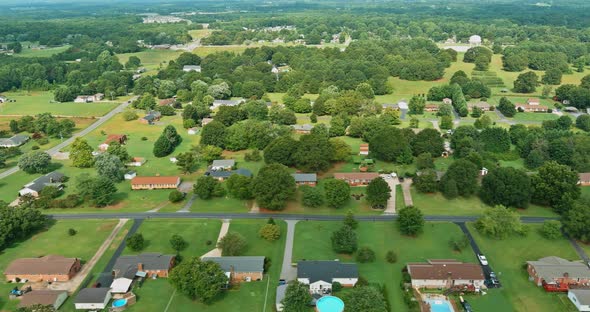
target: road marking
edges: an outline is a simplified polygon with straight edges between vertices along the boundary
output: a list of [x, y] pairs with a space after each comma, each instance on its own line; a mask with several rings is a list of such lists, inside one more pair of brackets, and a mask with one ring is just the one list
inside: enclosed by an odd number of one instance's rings
[[176, 289], [175, 289], [164, 311], [165, 312], [167, 312], [175, 295], [176, 291]]

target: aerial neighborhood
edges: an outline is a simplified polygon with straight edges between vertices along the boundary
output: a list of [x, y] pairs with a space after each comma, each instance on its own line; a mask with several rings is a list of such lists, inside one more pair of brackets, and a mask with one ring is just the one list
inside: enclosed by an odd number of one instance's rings
[[101, 2], [32, 0], [0, 2], [0, 273], [0, 311], [26, 312], [123, 311], [402, 312], [561, 312], [590, 311], [590, 38], [589, 1], [576, 0], [540, 2], [510, 0], [331, 2], [267, 2], [252, 0], [225, 2], [150, 1], [139, 5], [123, 0]]

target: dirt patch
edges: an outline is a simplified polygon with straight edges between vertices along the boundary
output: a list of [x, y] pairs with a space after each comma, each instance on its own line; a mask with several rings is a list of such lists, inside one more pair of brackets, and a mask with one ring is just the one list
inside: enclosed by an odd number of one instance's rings
[[114, 223], [104, 223], [106, 224], [102, 224], [98, 227], [97, 231], [110, 231], [117, 225]]

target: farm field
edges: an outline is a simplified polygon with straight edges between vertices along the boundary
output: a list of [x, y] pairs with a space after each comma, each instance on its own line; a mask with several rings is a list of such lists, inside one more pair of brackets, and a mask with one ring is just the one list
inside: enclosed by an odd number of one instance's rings
[[49, 47], [44, 49], [34, 48], [28, 48], [28, 45], [24, 44], [23, 45], [23, 49], [20, 53], [14, 54], [14, 56], [19, 57], [50, 57], [65, 51], [69, 49], [71, 47], [68, 45], [61, 46], [55, 47]]
[[116, 54], [119, 59], [120, 63], [125, 64], [128, 60], [130, 56], [137, 56], [141, 61], [141, 67], [145, 67], [147, 70], [147, 74], [156, 74], [159, 69], [167, 66], [167, 64], [170, 60], [174, 60], [182, 53], [181, 51], [163, 50], [147, 50], [139, 52], [133, 53]]
[[92, 117], [100, 117], [116, 107], [119, 103], [111, 102], [87, 103], [76, 103], [72, 102], [62, 103], [53, 103], [53, 94], [48, 91], [36, 91], [28, 92], [25, 91], [21, 92], [6, 92], [2, 94], [10, 99], [16, 100], [16, 102], [0, 103], [0, 115], [29, 115], [33, 116], [41, 113], [48, 112], [54, 115], [59, 116]]

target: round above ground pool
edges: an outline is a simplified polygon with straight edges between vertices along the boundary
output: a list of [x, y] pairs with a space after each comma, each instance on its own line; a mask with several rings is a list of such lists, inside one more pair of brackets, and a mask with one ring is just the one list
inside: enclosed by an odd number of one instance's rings
[[124, 307], [127, 303], [127, 299], [116, 299], [118, 300], [114, 300], [112, 304], [112, 307], [117, 308]]
[[344, 303], [340, 298], [332, 296], [325, 296], [316, 301], [316, 307], [319, 312], [342, 312], [344, 309]]

